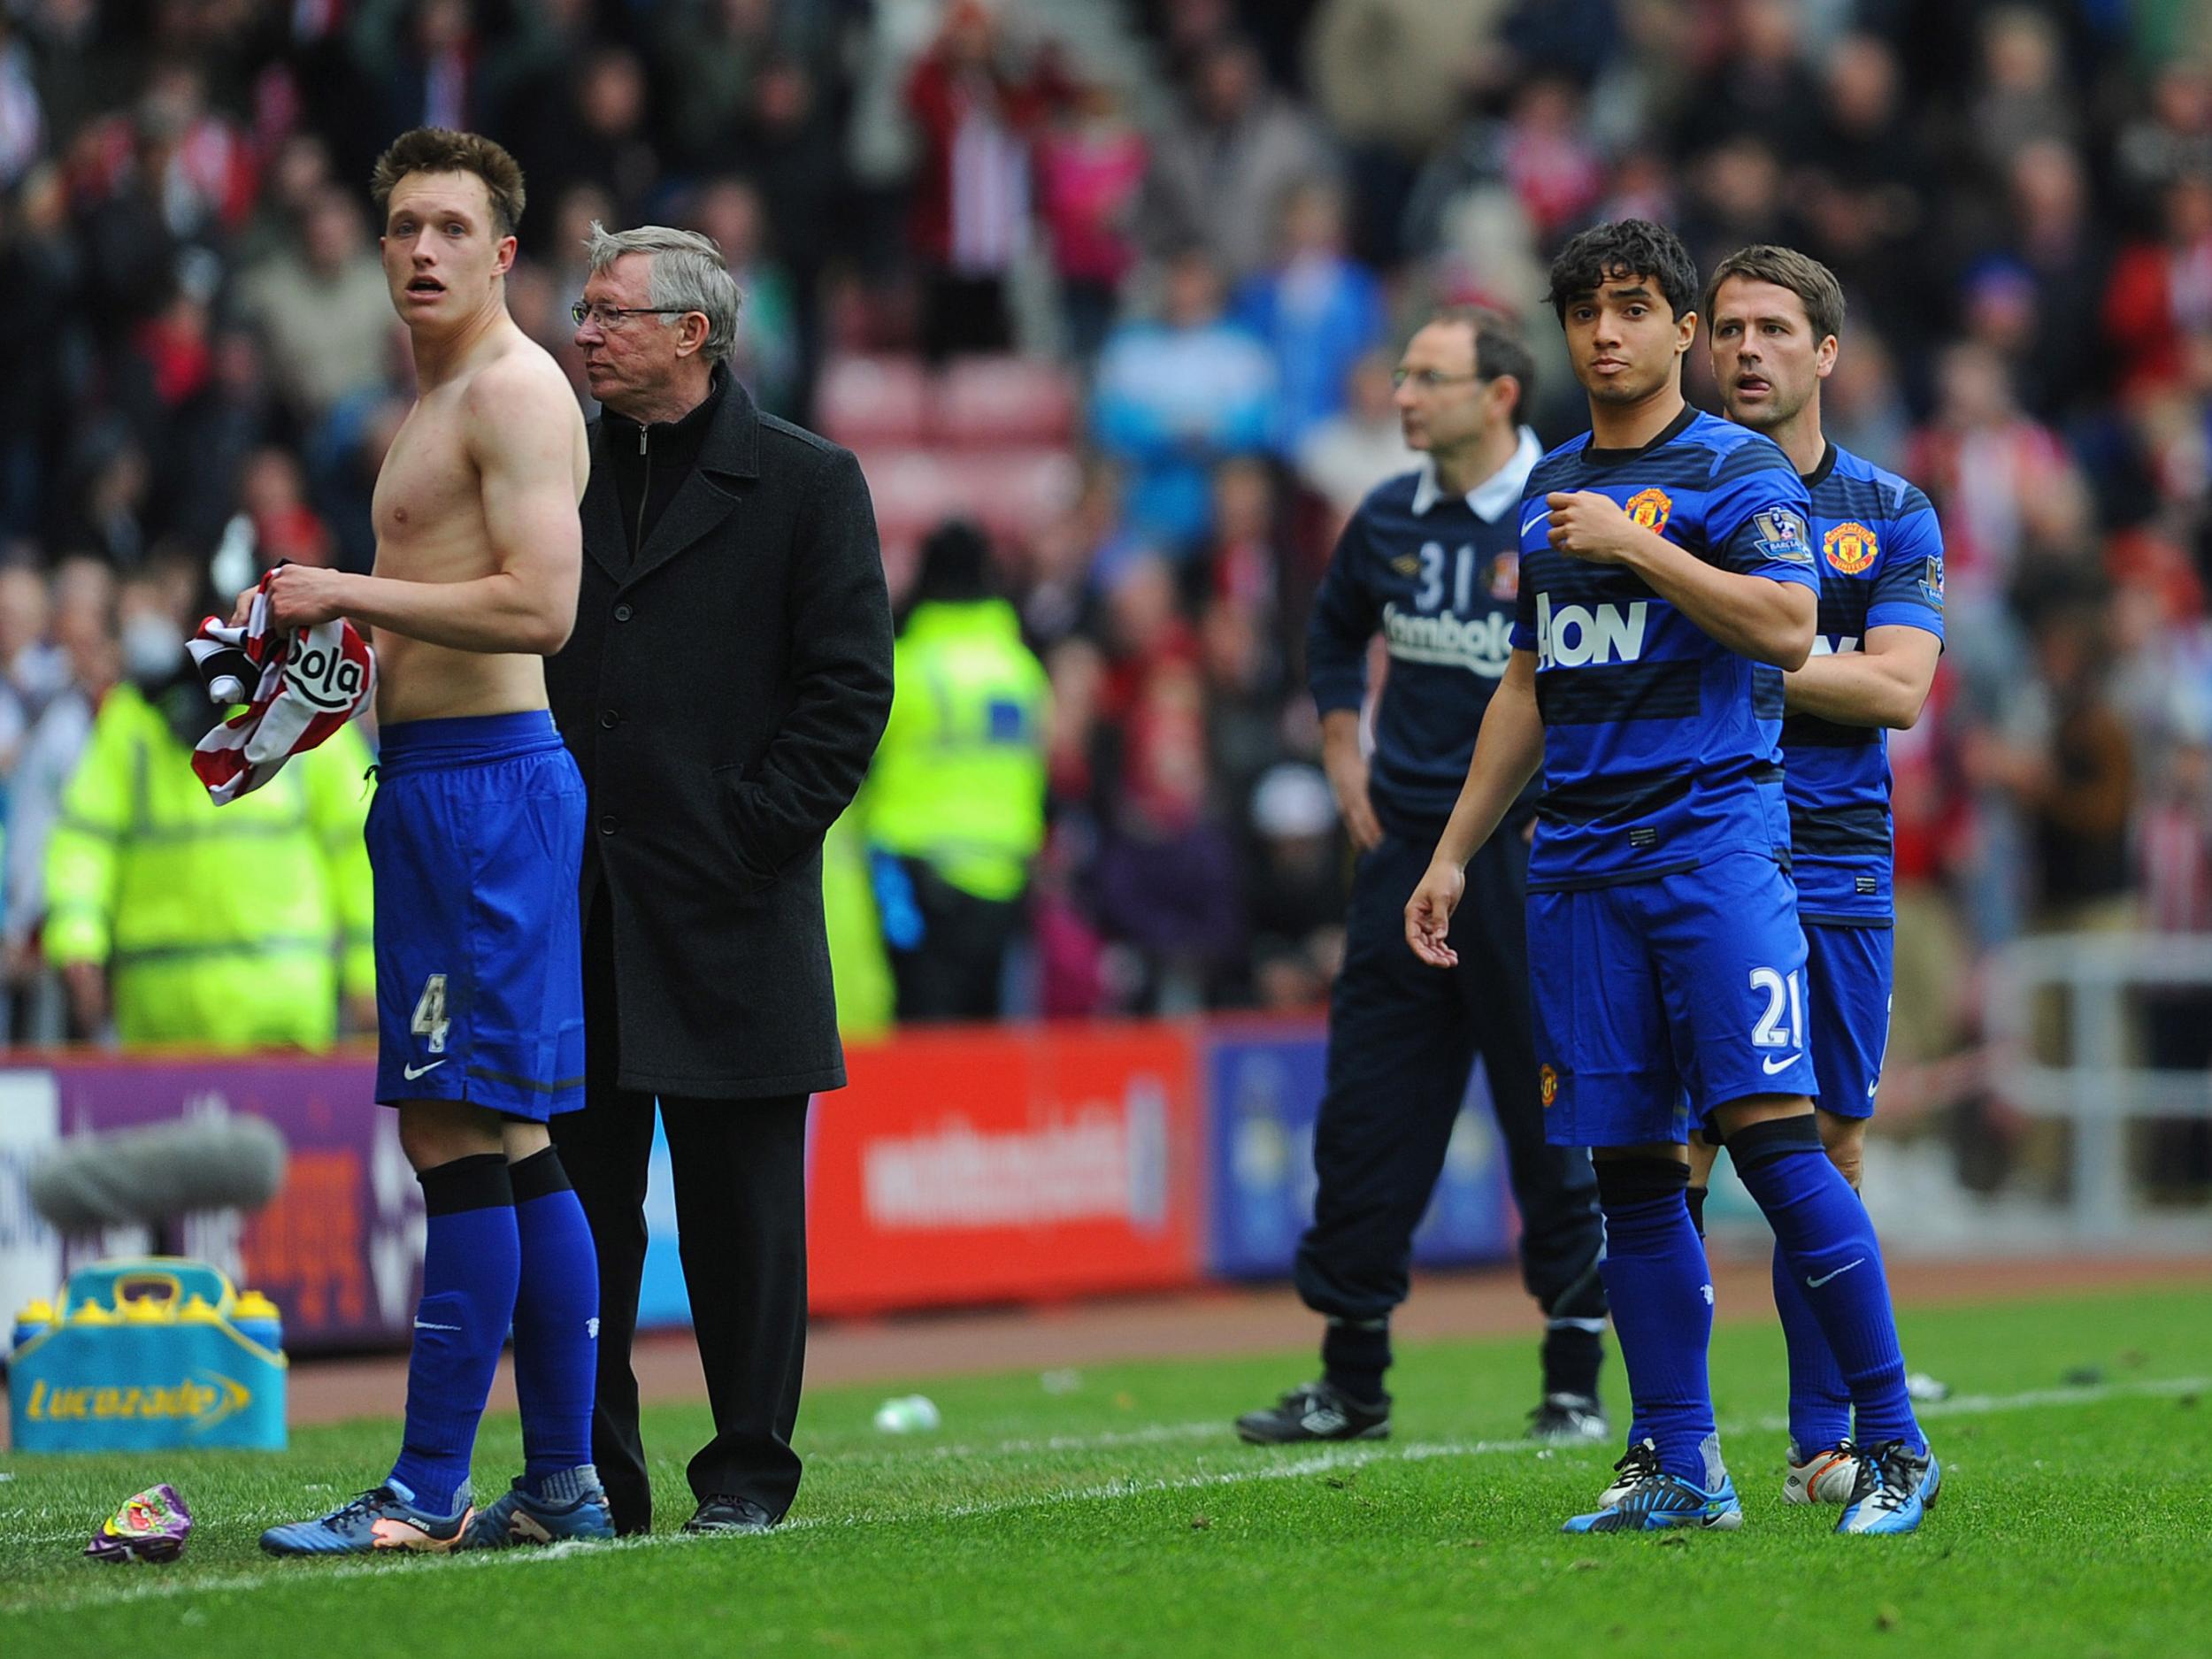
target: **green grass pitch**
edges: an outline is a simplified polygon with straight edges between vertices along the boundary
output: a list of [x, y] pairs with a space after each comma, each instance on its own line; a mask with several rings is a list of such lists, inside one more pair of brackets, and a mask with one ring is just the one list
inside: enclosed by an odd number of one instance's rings
[[[1227, 1420], [1305, 1374], [1310, 1356], [1125, 1364], [1045, 1384], [1036, 1372], [917, 1383], [942, 1407], [941, 1432], [894, 1439], [870, 1426], [876, 1402], [902, 1386], [813, 1393], [800, 1424], [809, 1474], [791, 1524], [766, 1539], [685, 1540], [682, 1462], [706, 1431], [703, 1406], [649, 1412], [662, 1532], [624, 1546], [342, 1563], [268, 1562], [255, 1548], [260, 1527], [329, 1508], [388, 1467], [397, 1424], [377, 1420], [301, 1431], [285, 1455], [0, 1460], [0, 1652], [28, 1655], [376, 1653], [434, 1655], [780, 1654], [1349, 1655], [1673, 1654], [2180, 1655], [2201, 1652], [2212, 1586], [2211, 1292], [2162, 1291], [1909, 1314], [1908, 1352], [1956, 1391], [1927, 1423], [1949, 1470], [1943, 1502], [1919, 1535], [1898, 1540], [1833, 1538], [1834, 1512], [1782, 1504], [1781, 1342], [1767, 1322], [1723, 1325], [1713, 1355], [1725, 1445], [1747, 1516], [1735, 1533], [1567, 1539], [1555, 1528], [1600, 1489], [1617, 1448], [1541, 1454], [1517, 1439], [1533, 1383], [1532, 1340], [1408, 1345], [1399, 1366], [1395, 1440], [1310, 1452], [1239, 1446]], [[199, 1518], [186, 1561], [170, 1568], [101, 1567], [77, 1555], [96, 1521], [139, 1485], [173, 1480]], [[488, 1496], [519, 1463], [512, 1417], [488, 1422], [477, 1451], [478, 1487]], [[1625, 1405], [1617, 1360], [1607, 1373], [1615, 1409]]]

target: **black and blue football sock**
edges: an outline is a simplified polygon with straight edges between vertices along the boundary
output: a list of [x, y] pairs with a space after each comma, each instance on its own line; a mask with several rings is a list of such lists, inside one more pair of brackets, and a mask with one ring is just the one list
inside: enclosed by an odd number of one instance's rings
[[495, 1153], [465, 1156], [419, 1172], [427, 1213], [422, 1296], [415, 1314], [402, 1450], [391, 1475], [411, 1493], [415, 1506], [432, 1514], [450, 1514], [468, 1479], [473, 1442], [515, 1307], [518, 1270], [518, 1239], [512, 1191], [504, 1156]]
[[597, 1363], [598, 1287], [596, 1256], [587, 1219], [554, 1148], [549, 1146], [511, 1166], [520, 1252], [519, 1281], [513, 1317], [516, 1386], [523, 1428], [526, 1489], [540, 1498], [571, 1502], [579, 1493], [569, 1473], [588, 1463]]

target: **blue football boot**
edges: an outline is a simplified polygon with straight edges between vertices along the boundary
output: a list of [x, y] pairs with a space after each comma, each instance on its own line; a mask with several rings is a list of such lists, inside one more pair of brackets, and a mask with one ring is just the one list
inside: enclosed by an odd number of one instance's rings
[[1743, 1504], [1737, 1503], [1737, 1484], [1721, 1475], [1721, 1484], [1713, 1492], [1653, 1467], [1613, 1501], [1613, 1507], [1571, 1518], [1560, 1530], [1563, 1533], [1663, 1533], [1674, 1526], [1693, 1526], [1727, 1534], [1743, 1525]]
[[458, 1547], [468, 1549], [500, 1548], [568, 1540], [608, 1540], [615, 1536], [606, 1495], [594, 1468], [588, 1465], [555, 1476], [545, 1484], [552, 1489], [543, 1495], [529, 1491], [518, 1478], [505, 1494], [475, 1514]]
[[457, 1495], [455, 1511], [442, 1517], [416, 1506], [412, 1491], [394, 1479], [320, 1517], [272, 1528], [261, 1534], [261, 1549], [279, 1556], [366, 1554], [392, 1550], [444, 1553], [458, 1546], [473, 1512], [466, 1486]]
[[1858, 1481], [1835, 1530], [1845, 1534], [1899, 1534], [1915, 1532], [1940, 1493], [1940, 1466], [1931, 1448], [1916, 1454], [1899, 1440], [1863, 1452]]
[[1563, 1525], [1563, 1532], [1589, 1532], [1675, 1529], [1732, 1530], [1741, 1526], [1742, 1512], [1732, 1482], [1724, 1474], [1717, 1489], [1708, 1491], [1681, 1477], [1662, 1471], [1655, 1461], [1636, 1460], [1634, 1449], [1619, 1465], [1622, 1475], [1600, 1500], [1611, 1499], [1610, 1504], [1592, 1513], [1573, 1517]]

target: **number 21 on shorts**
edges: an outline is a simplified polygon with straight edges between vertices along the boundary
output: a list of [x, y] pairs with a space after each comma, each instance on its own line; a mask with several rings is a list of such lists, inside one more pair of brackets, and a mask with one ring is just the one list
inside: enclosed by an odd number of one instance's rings
[[1793, 970], [1786, 975], [1772, 967], [1763, 966], [1752, 969], [1748, 976], [1751, 989], [1766, 994], [1769, 1002], [1751, 1033], [1755, 1046], [1766, 1048], [1794, 1050], [1802, 1046], [1802, 1005], [1800, 972]]
[[446, 994], [447, 976], [442, 972], [427, 976], [411, 1018], [410, 1028], [411, 1033], [426, 1036], [428, 1053], [443, 1054], [450, 1023], [447, 1011]]

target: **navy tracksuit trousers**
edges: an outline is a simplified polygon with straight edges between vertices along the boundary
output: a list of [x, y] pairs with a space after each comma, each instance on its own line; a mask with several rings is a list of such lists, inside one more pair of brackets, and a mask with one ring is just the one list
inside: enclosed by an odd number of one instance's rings
[[1603, 1238], [1593, 1168], [1586, 1150], [1547, 1145], [1537, 1086], [1525, 923], [1527, 848], [1516, 824], [1502, 827], [1469, 865], [1467, 887], [1448, 936], [1460, 964], [1446, 972], [1420, 963], [1404, 941], [1403, 909], [1429, 863], [1435, 841], [1390, 834], [1359, 859], [1351, 896], [1344, 965], [1333, 992], [1325, 1088], [1313, 1144], [1318, 1186], [1314, 1222], [1301, 1241], [1294, 1274], [1308, 1306], [1340, 1321], [1384, 1320], [1408, 1294], [1411, 1236], [1431, 1199], [1476, 1056], [1486, 1063], [1512, 1192], [1522, 1217], [1521, 1264], [1525, 1286], [1550, 1317], [1602, 1318], [1607, 1308], [1596, 1269]]

